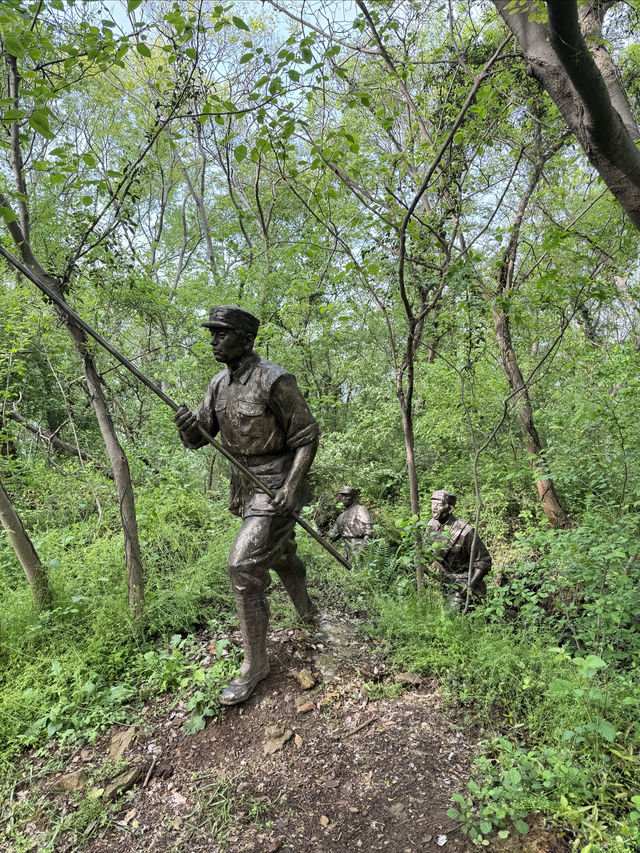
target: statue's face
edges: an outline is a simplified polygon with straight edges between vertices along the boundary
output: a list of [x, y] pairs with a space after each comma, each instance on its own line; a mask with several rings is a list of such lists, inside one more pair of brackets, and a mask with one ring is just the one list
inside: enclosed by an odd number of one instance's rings
[[345, 508], [348, 508], [355, 503], [355, 498], [353, 493], [341, 493], [339, 496], [340, 501], [341, 501]]
[[231, 363], [235, 361], [251, 348], [251, 343], [248, 342], [247, 336], [232, 329], [224, 327], [214, 327], [210, 329], [211, 333], [211, 344], [214, 355], [217, 361], [227, 364]]
[[441, 522], [445, 522], [451, 513], [451, 507], [448, 503], [441, 499], [434, 499], [431, 500], [432, 519], [433, 518]]

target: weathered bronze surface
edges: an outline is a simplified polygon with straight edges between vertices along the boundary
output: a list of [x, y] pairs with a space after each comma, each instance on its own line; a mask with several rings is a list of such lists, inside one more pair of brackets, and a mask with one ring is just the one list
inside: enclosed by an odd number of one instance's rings
[[345, 507], [344, 511], [337, 518], [330, 531], [329, 538], [333, 541], [340, 539], [352, 550], [356, 550], [362, 547], [373, 535], [373, 525], [370, 514], [366, 507], [358, 502], [358, 491], [350, 486], [343, 486], [338, 493], [338, 497]]
[[259, 321], [244, 309], [231, 305], [212, 308], [206, 327], [210, 328], [212, 347], [216, 360], [227, 365], [212, 380], [201, 404], [194, 414], [183, 404], [174, 417], [185, 447], [195, 450], [207, 443], [198, 430], [198, 424], [215, 437], [219, 432], [222, 444], [275, 494], [273, 500], [232, 466], [229, 510], [244, 520], [230, 551], [227, 564], [243, 638], [245, 658], [239, 674], [218, 697], [223, 704], [235, 704], [246, 700], [255, 687], [270, 672], [265, 643], [269, 616], [267, 592], [270, 581], [269, 568], [277, 573], [302, 619], [312, 619], [316, 610], [307, 593], [305, 566], [297, 555], [292, 511], [298, 512], [310, 497], [306, 476], [317, 451], [319, 428], [293, 376], [281, 367], [263, 359], [252, 349]]
[[443, 490], [433, 492], [431, 501], [432, 517], [428, 522], [425, 537], [427, 543], [442, 542], [442, 547], [437, 550], [435, 557], [444, 591], [452, 608], [462, 607], [465, 603], [467, 586], [469, 586], [473, 597], [482, 598], [487, 594], [484, 578], [491, 569], [492, 559], [480, 536], [476, 537], [470, 584], [469, 581], [469, 566], [474, 535], [474, 528], [465, 520], [454, 515], [453, 511], [456, 501], [456, 496]]

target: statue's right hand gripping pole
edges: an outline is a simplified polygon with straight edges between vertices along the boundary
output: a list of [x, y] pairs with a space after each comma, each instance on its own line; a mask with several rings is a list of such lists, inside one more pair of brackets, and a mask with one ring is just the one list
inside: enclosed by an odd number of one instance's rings
[[[198, 423], [195, 414], [188, 409], [185, 404], [178, 406], [171, 401], [175, 407], [176, 416], [174, 419], [178, 428], [185, 431], [197, 428], [203, 438], [217, 450], [248, 479], [263, 492], [273, 499], [276, 494], [244, 465], [238, 460]], [[351, 564], [324, 538], [295, 512], [290, 512], [293, 519], [329, 553], [345, 567], [351, 570]]]
[[[276, 494], [267, 486], [246, 467], [241, 463], [198, 423], [199, 431], [203, 437], [246, 477], [263, 492], [273, 499]], [[296, 522], [300, 526], [328, 552], [346, 568], [351, 570], [351, 564], [327, 541], [296, 512], [291, 512], [291, 516]]]

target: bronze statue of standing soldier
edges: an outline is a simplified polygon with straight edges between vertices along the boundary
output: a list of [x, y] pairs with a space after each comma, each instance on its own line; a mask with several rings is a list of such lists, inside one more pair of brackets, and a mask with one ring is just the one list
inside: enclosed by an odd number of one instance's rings
[[240, 673], [218, 696], [222, 704], [231, 705], [245, 701], [270, 670], [266, 647], [269, 612], [267, 596], [271, 568], [277, 573], [301, 618], [311, 622], [317, 611], [307, 592], [305, 566], [296, 553], [293, 512], [298, 512], [311, 498], [306, 477], [318, 448], [319, 428], [293, 376], [283, 368], [260, 357], [252, 347], [260, 324], [256, 317], [235, 304], [211, 308], [209, 320], [202, 325], [210, 330], [213, 353], [217, 361], [225, 364], [226, 368], [214, 376], [202, 402], [194, 414], [183, 404], [176, 413], [175, 422], [184, 445], [191, 450], [207, 444], [199, 431], [198, 424], [213, 436], [220, 434], [222, 444], [275, 494], [273, 499], [259, 489], [232, 465], [229, 510], [244, 520], [229, 553], [227, 564], [243, 639], [244, 659]]

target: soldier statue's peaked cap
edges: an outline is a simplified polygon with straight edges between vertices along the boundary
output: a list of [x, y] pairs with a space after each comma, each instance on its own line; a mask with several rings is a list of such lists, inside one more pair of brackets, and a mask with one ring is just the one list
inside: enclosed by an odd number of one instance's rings
[[437, 490], [432, 493], [431, 500], [439, 500], [449, 505], [453, 506], [456, 504], [457, 498], [455, 495], [445, 490]]
[[356, 488], [348, 485], [343, 485], [339, 490], [337, 494], [355, 494], [359, 491]]
[[236, 305], [215, 306], [210, 311], [208, 321], [202, 324], [203, 327], [210, 328], [229, 328], [234, 330], [251, 334], [255, 336], [258, 330], [260, 323], [259, 319], [244, 309]]

